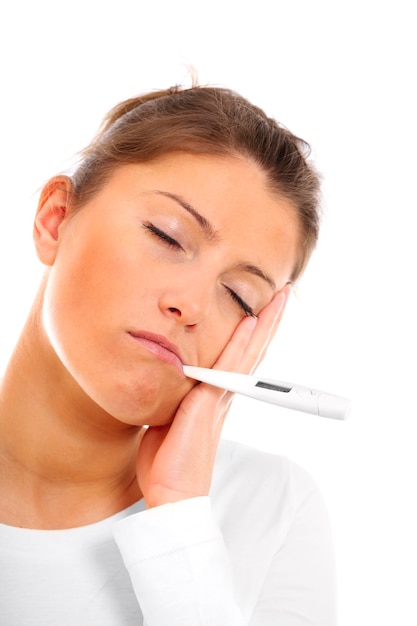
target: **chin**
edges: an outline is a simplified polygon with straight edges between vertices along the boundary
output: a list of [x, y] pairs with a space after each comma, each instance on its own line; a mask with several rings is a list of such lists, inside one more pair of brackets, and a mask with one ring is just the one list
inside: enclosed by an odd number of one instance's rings
[[189, 381], [184, 381], [184, 384], [176, 385], [171, 381], [153, 377], [145, 377], [140, 379], [136, 377], [128, 383], [125, 378], [114, 386], [111, 395], [108, 387], [97, 394], [96, 402], [118, 421], [134, 426], [148, 425], [153, 426], [163, 426], [172, 422], [181, 402], [191, 387]]

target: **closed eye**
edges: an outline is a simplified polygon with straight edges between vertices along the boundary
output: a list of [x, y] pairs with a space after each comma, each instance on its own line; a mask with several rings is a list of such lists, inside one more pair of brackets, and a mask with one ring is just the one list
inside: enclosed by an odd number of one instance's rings
[[168, 246], [172, 248], [183, 250], [183, 249], [179, 242], [173, 238], [165, 232], [161, 230], [152, 223], [143, 223], [143, 227], [150, 232], [153, 236], [157, 238]]
[[225, 288], [228, 293], [235, 303], [237, 303], [240, 308], [242, 309], [246, 316], [257, 317], [252, 308], [234, 291], [225, 285], [224, 286]]
[[[180, 243], [165, 232], [160, 229], [153, 224], [149, 222], [142, 225], [149, 233], [169, 247], [181, 250], [183, 249]], [[253, 310], [236, 292], [226, 285], [223, 285], [231, 299], [239, 306], [246, 316], [258, 317]]]

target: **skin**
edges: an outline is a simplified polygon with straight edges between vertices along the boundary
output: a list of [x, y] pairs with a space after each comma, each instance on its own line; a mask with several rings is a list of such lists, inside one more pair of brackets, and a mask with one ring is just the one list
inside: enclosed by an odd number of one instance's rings
[[[69, 177], [52, 178], [41, 194], [33, 232], [37, 253], [46, 270], [32, 310], [3, 379], [0, 400], [0, 523], [36, 528], [68, 528], [98, 521], [145, 497], [147, 508], [208, 493], [218, 443], [232, 394], [185, 378], [181, 363], [250, 373], [258, 365], [278, 326], [290, 291], [289, 281], [299, 250], [297, 217], [290, 203], [269, 189], [264, 173], [247, 158], [189, 154], [178, 152], [147, 163], [121, 166], [90, 202], [78, 210]], [[255, 316], [248, 315], [248, 305]]]

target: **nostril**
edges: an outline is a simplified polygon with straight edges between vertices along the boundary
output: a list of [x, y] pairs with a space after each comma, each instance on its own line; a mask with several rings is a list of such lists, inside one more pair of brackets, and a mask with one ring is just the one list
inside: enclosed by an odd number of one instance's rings
[[181, 313], [179, 309], [174, 307], [169, 307], [168, 309], [170, 312], [175, 313], [180, 315]]

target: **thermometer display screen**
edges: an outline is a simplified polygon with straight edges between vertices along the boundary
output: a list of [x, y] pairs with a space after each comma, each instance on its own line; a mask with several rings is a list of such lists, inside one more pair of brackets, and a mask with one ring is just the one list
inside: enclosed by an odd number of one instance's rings
[[255, 387], [258, 387], [286, 393], [290, 392], [292, 388], [280, 385], [275, 384], [260, 380], [256, 383]]

